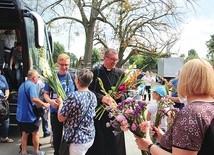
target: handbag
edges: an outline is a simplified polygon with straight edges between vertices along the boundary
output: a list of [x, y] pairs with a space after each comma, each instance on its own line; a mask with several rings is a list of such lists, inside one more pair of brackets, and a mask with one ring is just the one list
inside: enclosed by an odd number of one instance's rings
[[79, 128], [79, 126], [81, 123], [83, 119], [86, 115], [89, 109], [91, 104], [90, 102], [90, 105], [89, 105], [87, 110], [83, 116], [82, 117], [79, 123], [76, 128], [75, 127], [74, 134], [72, 136], [71, 140], [68, 142], [64, 140], [66, 139], [62, 138], [62, 139], [59, 150], [59, 155], [69, 155], [69, 149], [70, 143], [74, 137], [78, 128]]
[[69, 148], [70, 144], [63, 139], [65, 138], [63, 138], [60, 145], [59, 151], [59, 155], [69, 155]]
[[40, 117], [44, 114], [44, 110], [43, 107], [37, 107], [37, 106], [32, 104], [32, 102], [29, 97], [27, 93], [26, 94], [25, 86], [25, 82], [24, 84], [24, 91], [27, 98], [29, 102], [32, 107], [34, 114], [36, 117]]
[[44, 113], [44, 109], [41, 107], [39, 107], [39, 108], [34, 105], [33, 107], [32, 105], [33, 111], [36, 117], [41, 117]]
[[10, 114], [9, 109], [9, 102], [5, 99], [1, 99], [0, 102], [0, 122], [1, 122], [8, 119]]

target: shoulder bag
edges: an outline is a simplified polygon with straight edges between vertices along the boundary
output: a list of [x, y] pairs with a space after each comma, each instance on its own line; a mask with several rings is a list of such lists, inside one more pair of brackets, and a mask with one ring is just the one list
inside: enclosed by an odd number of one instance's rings
[[35, 106], [37, 105], [33, 105], [31, 100], [26, 92], [25, 86], [25, 82], [24, 84], [24, 91], [27, 98], [29, 102], [32, 107], [34, 113], [36, 117], [40, 117], [44, 114], [44, 110], [43, 107], [39, 107], [39, 108]]

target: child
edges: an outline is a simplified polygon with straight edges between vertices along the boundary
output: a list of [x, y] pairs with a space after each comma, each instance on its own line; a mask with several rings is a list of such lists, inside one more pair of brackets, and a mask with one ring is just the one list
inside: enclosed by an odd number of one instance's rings
[[[150, 103], [148, 106], [147, 121], [150, 121], [152, 125], [155, 121], [156, 115], [158, 107], [158, 105], [160, 102], [162, 98], [166, 97], [167, 94], [165, 88], [162, 86], [158, 86], [153, 90], [152, 95], [152, 97], [155, 102], [156, 103]], [[163, 131], [166, 131], [167, 129], [168, 124], [167, 120], [168, 118], [167, 116], [169, 112], [170, 108], [168, 107], [169, 108], [165, 108], [164, 111], [166, 111], [166, 115], [164, 115], [159, 126]]]
[[76, 88], [77, 86], [77, 91], [73, 92], [63, 103], [61, 98], [56, 99], [58, 104], [59, 104], [58, 117], [58, 118], [60, 122], [64, 122], [64, 133], [63, 140], [70, 144], [69, 147], [69, 154], [72, 155], [84, 155], [87, 151], [92, 145], [94, 140], [95, 134], [94, 120], [93, 119], [95, 115], [95, 108], [97, 105], [97, 100], [95, 95], [93, 92], [89, 91], [88, 87], [92, 81], [93, 79], [93, 73], [88, 69], [82, 69], [77, 72], [77, 77], [75, 80]]

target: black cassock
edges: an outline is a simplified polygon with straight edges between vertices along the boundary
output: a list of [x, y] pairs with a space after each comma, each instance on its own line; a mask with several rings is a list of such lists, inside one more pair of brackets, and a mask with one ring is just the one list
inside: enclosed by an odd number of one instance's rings
[[[105, 112], [100, 120], [96, 119], [95, 120], [95, 127], [96, 131], [95, 140], [91, 148], [89, 148], [88, 153], [87, 151], [86, 155], [126, 155], [125, 146], [125, 140], [124, 133], [120, 133], [115, 136], [112, 131], [113, 131], [113, 128], [108, 128], [106, 127], [106, 123], [110, 121], [109, 117], [107, 112]], [[97, 77], [101, 78], [102, 81], [104, 85], [105, 90], [107, 91], [111, 89], [111, 86], [115, 86], [117, 82], [121, 75], [124, 75], [124, 72], [117, 68], [115, 68], [109, 71], [102, 65], [103, 66], [93, 68], [94, 78], [92, 83], [90, 86], [90, 90], [94, 92], [96, 94], [98, 102], [98, 106], [104, 103], [101, 103], [101, 100], [104, 95], [100, 90], [101, 90], [100, 86], [98, 82]], [[116, 102], [120, 102], [119, 100]]]

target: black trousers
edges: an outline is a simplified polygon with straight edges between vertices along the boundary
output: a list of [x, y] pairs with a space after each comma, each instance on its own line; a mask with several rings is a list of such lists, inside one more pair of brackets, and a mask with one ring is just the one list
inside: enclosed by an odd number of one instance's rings
[[[150, 91], [151, 87], [152, 86], [145, 86], [145, 89], [148, 95], [149, 102], [151, 99], [151, 89]], [[144, 100], [146, 100], [146, 95], [144, 95]]]
[[51, 118], [51, 125], [53, 136], [53, 143], [54, 151], [54, 155], [59, 155], [59, 150], [62, 137], [63, 129], [63, 123], [58, 121], [57, 114], [58, 113], [52, 112], [51, 115], [50, 120]]
[[107, 112], [105, 112], [100, 120], [95, 119], [95, 128], [96, 132], [95, 139], [93, 144], [89, 149], [86, 154], [87, 155], [126, 155], [125, 141], [125, 137], [123, 132], [121, 133], [119, 133], [115, 136], [113, 132], [114, 129], [111, 127], [112, 128], [107, 128], [106, 125], [106, 123], [110, 121], [109, 117]]

